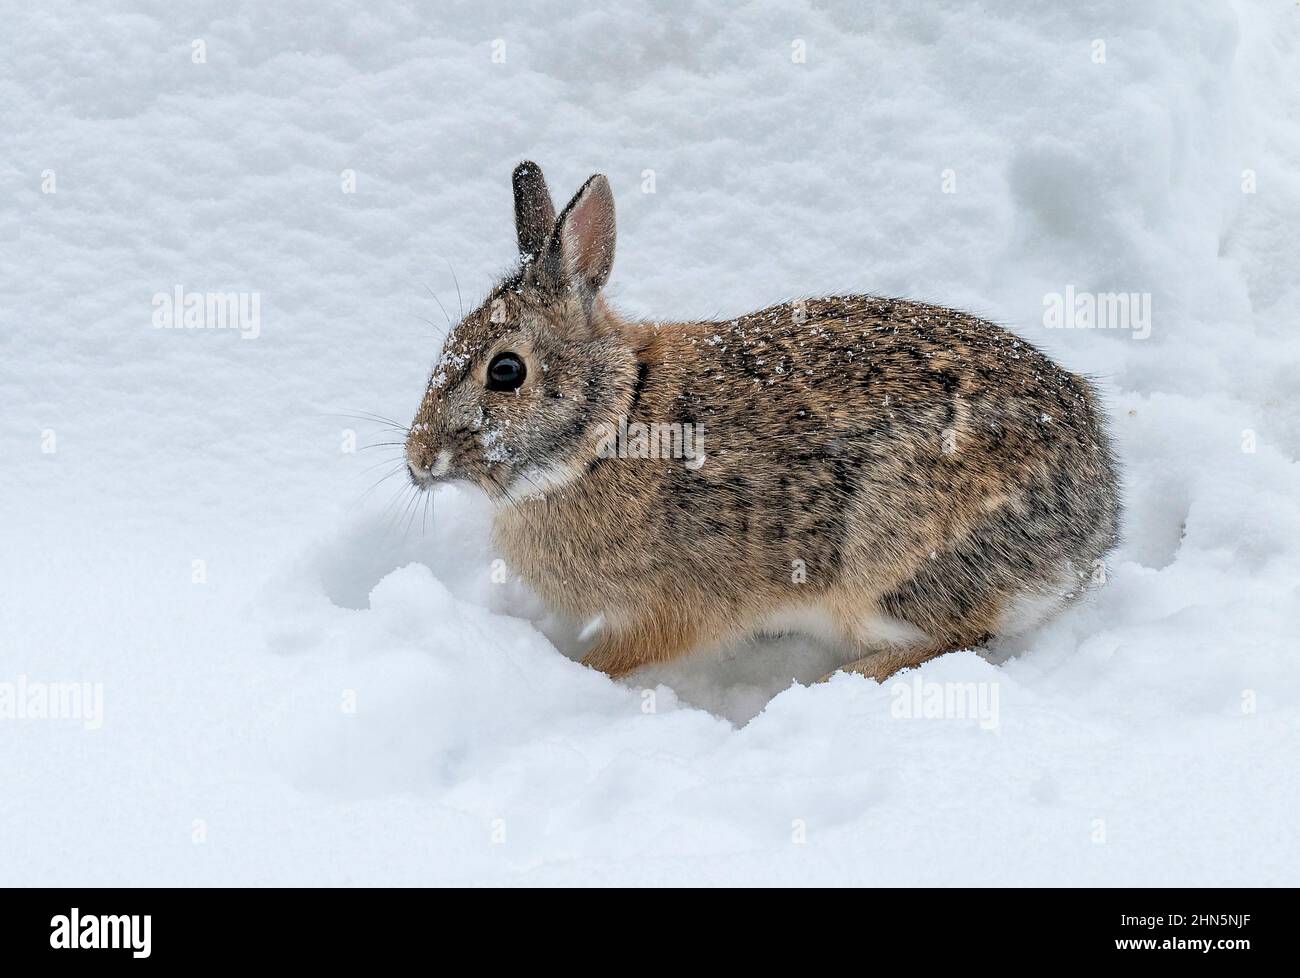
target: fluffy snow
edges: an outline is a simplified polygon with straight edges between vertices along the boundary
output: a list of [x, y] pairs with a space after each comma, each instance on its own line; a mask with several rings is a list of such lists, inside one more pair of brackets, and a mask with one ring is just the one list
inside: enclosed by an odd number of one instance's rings
[[[0, 44], [0, 506], [0, 684], [89, 683], [104, 696], [101, 718], [0, 718], [0, 884], [235, 884], [418, 883], [1297, 884], [1300, 537], [1300, 276], [1300, 9], [1290, 3], [832, 3], [664, 4], [656, 15], [617, 3], [579, 12], [570, 3], [120, 3], [110, 16], [68, 2], [3, 3]], [[610, 176], [621, 226], [610, 296], [630, 316], [729, 317], [793, 296], [862, 290], [938, 301], [997, 319], [1103, 386], [1126, 476], [1126, 537], [1098, 597], [1010, 645], [942, 658], [883, 686], [855, 676], [811, 686], [837, 654], [802, 637], [756, 642], [614, 682], [575, 663], [582, 624], [552, 621], [492, 553], [485, 501], [449, 488], [409, 511], [400, 477], [367, 491], [396, 457], [389, 433], [363, 412], [410, 422], [450, 315], [482, 294], [513, 256], [509, 171], [523, 157], [540, 161], [560, 204], [594, 171]], [[1150, 294], [1151, 330], [1045, 328], [1044, 301], [1067, 290]], [[257, 293], [258, 332], [155, 327], [154, 296], [175, 291]], [[976, 717], [925, 706], [964, 683], [983, 699]]]

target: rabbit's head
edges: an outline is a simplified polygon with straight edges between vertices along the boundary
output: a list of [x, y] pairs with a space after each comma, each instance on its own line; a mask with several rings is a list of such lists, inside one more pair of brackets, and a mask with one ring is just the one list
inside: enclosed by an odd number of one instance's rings
[[616, 424], [630, 398], [637, 374], [637, 360], [600, 294], [611, 272], [615, 242], [614, 201], [605, 176], [591, 176], [557, 218], [540, 168], [527, 161], [514, 170], [513, 185], [520, 264], [517, 272], [499, 285], [447, 337], [405, 444], [411, 479], [422, 489], [442, 480], [469, 480], [503, 503], [536, 496], [582, 475], [598, 426]]

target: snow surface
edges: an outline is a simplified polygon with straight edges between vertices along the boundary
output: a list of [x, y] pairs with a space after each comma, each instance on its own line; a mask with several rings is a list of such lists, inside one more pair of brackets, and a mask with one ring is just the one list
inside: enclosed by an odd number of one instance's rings
[[[616, 3], [578, 13], [570, 3], [120, 3], [112, 16], [58, 1], [0, 4], [0, 395], [2, 399], [0, 681], [102, 683], [103, 721], [0, 719], [0, 884], [511, 883], [1296, 884], [1300, 678], [1294, 634], [1300, 603], [1300, 323], [1300, 6], [1278, 3], [834, 3], [662, 4], [657, 15]], [[997, 698], [997, 721], [898, 718], [899, 687], [847, 676], [810, 686], [836, 653], [799, 637], [757, 642], [613, 682], [572, 662], [576, 627], [551, 621], [517, 582], [494, 583], [486, 503], [448, 488], [408, 521], [397, 478], [365, 494], [393, 458], [390, 447], [344, 452], [345, 428], [367, 445], [392, 439], [362, 411], [409, 421], [438, 350], [444, 314], [481, 296], [513, 255], [509, 171], [523, 157], [539, 160], [560, 203], [593, 171], [610, 175], [621, 231], [610, 295], [626, 314], [667, 318], [733, 315], [794, 296], [863, 290], [939, 301], [1002, 321], [1103, 386], [1126, 473], [1126, 539], [1099, 597], [1008, 647], [941, 658], [899, 682], [968, 683]], [[151, 299], [176, 288], [260, 294], [260, 335], [153, 327]], [[1151, 293], [1152, 332], [1044, 329], [1044, 295], [1075, 289]]]

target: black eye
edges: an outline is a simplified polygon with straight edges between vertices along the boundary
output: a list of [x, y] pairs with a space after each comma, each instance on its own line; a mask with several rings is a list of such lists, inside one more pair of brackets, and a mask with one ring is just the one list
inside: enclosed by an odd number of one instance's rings
[[488, 367], [486, 385], [489, 390], [498, 391], [511, 391], [521, 387], [526, 376], [526, 370], [523, 360], [514, 353], [504, 352], [494, 356]]

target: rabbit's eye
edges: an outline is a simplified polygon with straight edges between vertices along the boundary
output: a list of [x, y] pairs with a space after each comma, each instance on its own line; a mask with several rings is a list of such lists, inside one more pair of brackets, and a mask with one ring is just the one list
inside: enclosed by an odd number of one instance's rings
[[524, 363], [520, 357], [513, 353], [503, 352], [494, 357], [488, 366], [486, 387], [490, 390], [497, 391], [511, 391], [520, 387], [526, 376], [526, 369]]

